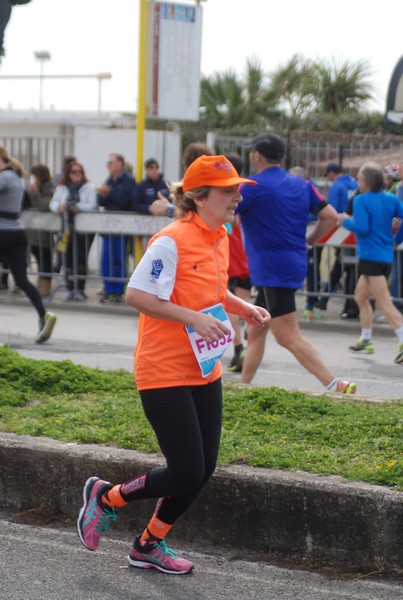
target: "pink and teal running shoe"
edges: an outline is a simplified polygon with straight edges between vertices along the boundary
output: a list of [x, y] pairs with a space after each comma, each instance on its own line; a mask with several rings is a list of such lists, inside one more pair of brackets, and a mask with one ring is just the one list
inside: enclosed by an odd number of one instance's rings
[[140, 544], [139, 537], [138, 536], [135, 540], [128, 556], [128, 561], [130, 565], [142, 568], [154, 568], [165, 573], [172, 574], [184, 574], [190, 572], [193, 568], [193, 563], [185, 559], [180, 557], [173, 551], [167, 547], [164, 540], [147, 542], [144, 545]]
[[77, 531], [81, 542], [89, 550], [94, 551], [97, 549], [101, 535], [108, 529], [112, 521], [115, 521], [117, 517], [115, 508], [102, 504], [101, 497], [104, 492], [113, 486], [109, 481], [102, 480], [97, 477], [91, 477], [86, 482], [83, 489], [83, 498], [84, 502], [79, 514], [77, 522]]

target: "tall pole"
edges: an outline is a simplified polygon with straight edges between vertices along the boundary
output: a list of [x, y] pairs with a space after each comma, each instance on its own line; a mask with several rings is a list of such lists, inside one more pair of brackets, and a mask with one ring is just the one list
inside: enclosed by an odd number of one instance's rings
[[40, 79], [39, 104], [39, 110], [43, 110], [43, 75], [44, 63], [44, 59], [40, 59]]
[[98, 81], [98, 102], [97, 109], [98, 119], [98, 123], [101, 123], [102, 119], [102, 81], [106, 79], [110, 79], [112, 77], [111, 73], [107, 72], [101, 72], [96, 75], [96, 77]]
[[[146, 54], [147, 14], [147, 0], [139, 0], [139, 30], [138, 75], [138, 97], [137, 106], [136, 129], [137, 140], [136, 145], [136, 182], [142, 181], [143, 173], [144, 151], [144, 136], [146, 113], [146, 72], [147, 58]], [[141, 258], [143, 253], [142, 238], [136, 235], [134, 247], [134, 260], [136, 266]]]
[[138, 71], [138, 95], [137, 110], [136, 127], [137, 137], [136, 160], [136, 180], [141, 181], [143, 174], [144, 150], [144, 136], [146, 113], [146, 74], [147, 58], [146, 53], [147, 43], [146, 39], [147, 29], [147, 0], [139, 0], [140, 9], [139, 20], [139, 48]]
[[35, 58], [39, 61], [40, 65], [40, 69], [39, 82], [40, 86], [39, 93], [39, 110], [43, 110], [44, 107], [43, 102], [43, 94], [44, 72], [44, 61], [50, 60], [51, 56], [49, 52], [45, 50], [41, 51], [35, 51], [34, 54]]
[[97, 109], [98, 123], [101, 123], [102, 117], [102, 100], [101, 102], [102, 94], [102, 78], [98, 76], [98, 98]]

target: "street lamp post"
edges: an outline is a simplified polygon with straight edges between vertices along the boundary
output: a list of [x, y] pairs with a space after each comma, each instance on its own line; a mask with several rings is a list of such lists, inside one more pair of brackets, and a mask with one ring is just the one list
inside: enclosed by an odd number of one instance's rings
[[97, 73], [96, 77], [98, 81], [98, 122], [100, 123], [102, 119], [102, 108], [101, 104], [102, 86], [102, 81], [107, 79], [111, 79], [112, 78], [112, 74], [108, 72], [99, 72], [101, 73]]
[[43, 111], [43, 74], [44, 62], [48, 60], [50, 60], [51, 56], [49, 52], [47, 51], [35, 51], [34, 54], [35, 58], [40, 62], [40, 84], [39, 105], [39, 109]]

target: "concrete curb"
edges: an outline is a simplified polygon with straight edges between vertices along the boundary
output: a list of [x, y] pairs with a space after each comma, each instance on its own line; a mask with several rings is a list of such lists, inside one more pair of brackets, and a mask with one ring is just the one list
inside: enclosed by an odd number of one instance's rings
[[[360, 483], [347, 483], [339, 477], [320, 477], [299, 472], [285, 472], [241, 466], [230, 466], [219, 469], [185, 517], [174, 527], [174, 535], [179, 539], [226, 546], [241, 551], [313, 558], [360, 567], [397, 571], [403, 568], [403, 493], [378, 486]], [[94, 474], [113, 482], [125, 481], [132, 476], [162, 464], [161, 457], [101, 446], [63, 443], [51, 439], [0, 433], [0, 509], [19, 512], [46, 506], [65, 519], [75, 520], [82, 501], [82, 486], [86, 479]], [[128, 533], [129, 540], [134, 531], [141, 531], [152, 513], [155, 501], [133, 502], [123, 509], [115, 527]]]

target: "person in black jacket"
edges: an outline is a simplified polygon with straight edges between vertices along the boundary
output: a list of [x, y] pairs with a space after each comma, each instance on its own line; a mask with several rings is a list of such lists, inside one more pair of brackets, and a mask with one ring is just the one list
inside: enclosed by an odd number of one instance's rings
[[135, 212], [146, 214], [153, 214], [152, 205], [158, 198], [158, 192], [160, 192], [166, 199], [169, 195], [168, 185], [159, 170], [159, 165], [156, 159], [152, 158], [148, 158], [144, 164], [146, 177], [136, 185], [134, 189], [131, 201], [131, 209]]
[[[120, 236], [112, 235], [103, 237], [103, 248], [101, 262], [102, 273], [104, 278], [104, 296], [100, 302], [123, 302], [124, 284], [123, 278], [127, 278], [126, 260], [128, 241], [128, 236]], [[104, 207], [104, 211], [122, 211], [129, 212], [131, 208], [131, 199], [134, 191], [135, 179], [125, 171], [125, 158], [119, 154], [111, 153], [108, 158], [107, 166], [109, 171], [109, 176], [103, 184], [96, 189], [98, 206]], [[112, 281], [111, 278], [121, 278], [121, 281]]]

